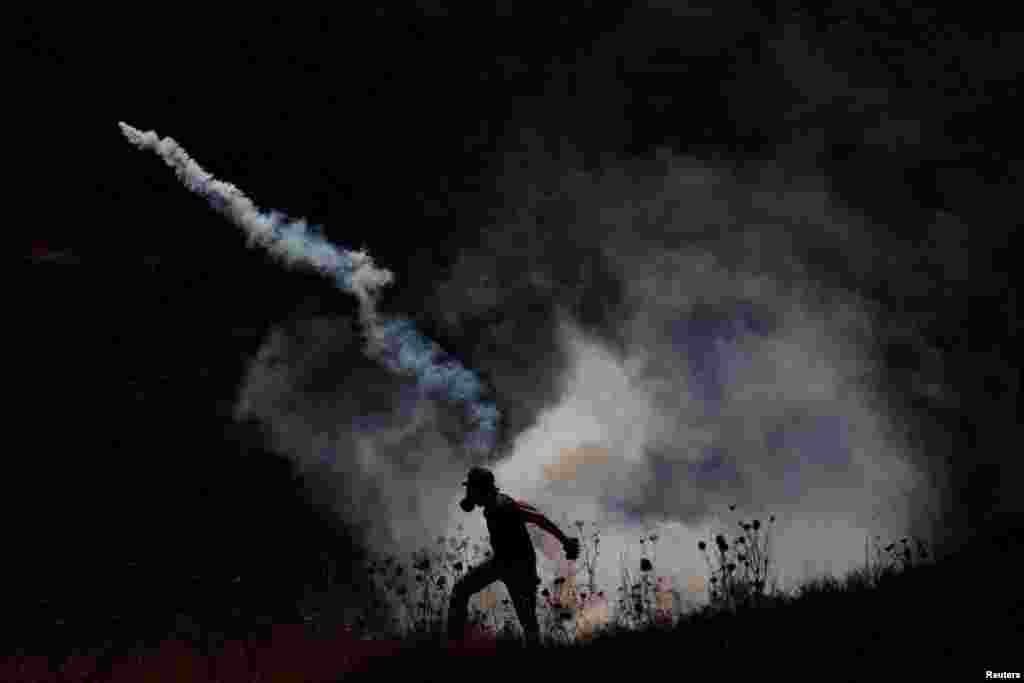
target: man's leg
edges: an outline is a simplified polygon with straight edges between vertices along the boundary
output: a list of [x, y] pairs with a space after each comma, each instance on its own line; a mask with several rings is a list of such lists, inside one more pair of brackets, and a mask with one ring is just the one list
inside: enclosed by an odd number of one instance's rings
[[531, 647], [536, 647], [540, 642], [540, 628], [536, 613], [536, 595], [539, 581], [533, 576], [525, 576], [523, 577], [509, 577], [504, 580], [514, 606], [519, 621], [524, 633], [526, 644]]
[[499, 577], [493, 561], [489, 560], [474, 568], [455, 584], [452, 591], [449, 605], [448, 620], [448, 643], [461, 642], [463, 638], [468, 608], [468, 602], [470, 597], [498, 579]]

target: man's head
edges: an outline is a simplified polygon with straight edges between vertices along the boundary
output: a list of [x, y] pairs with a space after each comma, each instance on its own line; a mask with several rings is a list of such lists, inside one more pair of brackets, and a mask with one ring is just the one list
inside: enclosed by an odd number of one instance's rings
[[469, 472], [467, 478], [463, 483], [466, 488], [466, 497], [459, 503], [463, 510], [470, 513], [477, 505], [485, 507], [494, 500], [498, 491], [493, 473], [483, 467], [472, 467]]

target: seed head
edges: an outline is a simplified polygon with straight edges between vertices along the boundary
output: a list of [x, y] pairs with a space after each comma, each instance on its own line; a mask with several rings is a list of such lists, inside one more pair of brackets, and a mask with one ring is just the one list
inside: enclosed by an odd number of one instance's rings
[[706, 544], [703, 540], [698, 542], [698, 547], [700, 551], [705, 551], [706, 549]]
[[641, 558], [641, 571], [646, 572], [651, 571], [652, 567], [651, 562], [646, 558]]
[[755, 531], [760, 529], [761, 525], [761, 523], [759, 519], [755, 519], [752, 524], [753, 528]]

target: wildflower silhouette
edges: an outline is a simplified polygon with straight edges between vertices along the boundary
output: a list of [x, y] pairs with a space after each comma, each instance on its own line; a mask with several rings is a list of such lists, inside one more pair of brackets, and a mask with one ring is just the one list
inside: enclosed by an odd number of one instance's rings
[[[490, 471], [481, 467], [473, 467], [462, 485], [466, 487], [466, 497], [459, 503], [464, 512], [471, 512], [477, 505], [483, 508], [493, 550], [481, 564], [467, 572], [453, 587], [449, 605], [448, 628], [448, 642], [455, 644], [463, 641], [469, 598], [499, 579], [505, 585], [527, 640], [531, 645], [539, 643], [540, 629], [536, 613], [536, 596], [541, 580], [537, 572], [537, 557], [525, 524], [532, 523], [561, 541], [567, 560], [576, 560], [579, 555], [579, 540], [566, 535], [552, 522], [537, 509], [500, 492]], [[493, 596], [493, 592], [489, 590], [485, 595], [489, 604]]]

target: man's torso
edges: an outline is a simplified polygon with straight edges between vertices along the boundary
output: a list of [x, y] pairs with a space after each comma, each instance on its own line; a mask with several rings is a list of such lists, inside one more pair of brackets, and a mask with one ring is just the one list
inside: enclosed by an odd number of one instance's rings
[[494, 556], [495, 562], [512, 570], [521, 570], [536, 575], [536, 554], [524, 520], [514, 501], [507, 495], [499, 493], [497, 502], [493, 508], [484, 512]]

